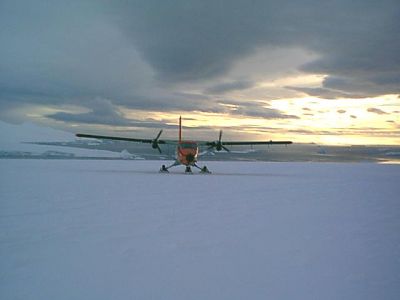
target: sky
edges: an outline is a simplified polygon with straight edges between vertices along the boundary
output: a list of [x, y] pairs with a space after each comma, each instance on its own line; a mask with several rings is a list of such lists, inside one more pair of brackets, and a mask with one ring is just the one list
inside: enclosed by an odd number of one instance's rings
[[231, 140], [292, 140], [297, 143], [400, 145], [400, 2], [396, 0], [317, 1], [313, 0], [285, 1], [280, 0], [228, 1], [167, 1], [138, 0], [134, 1], [74, 1], [35, 1], [1, 0], [0, 8], [0, 121], [12, 124], [30, 123], [71, 132], [97, 133], [131, 137], [152, 137], [164, 128], [163, 138], [176, 138], [176, 127], [180, 114], [184, 120], [185, 137], [194, 139], [216, 140], [220, 129], [224, 130], [224, 138]]

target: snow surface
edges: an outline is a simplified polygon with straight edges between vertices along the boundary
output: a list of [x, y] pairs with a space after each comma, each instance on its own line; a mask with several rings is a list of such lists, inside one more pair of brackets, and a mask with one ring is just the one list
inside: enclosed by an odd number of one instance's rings
[[0, 299], [324, 299], [400, 299], [400, 165], [316, 163], [287, 163], [207, 162], [212, 175], [184, 175], [181, 167], [168, 174], [157, 173], [162, 162], [150, 161], [4, 160], [0, 160]]

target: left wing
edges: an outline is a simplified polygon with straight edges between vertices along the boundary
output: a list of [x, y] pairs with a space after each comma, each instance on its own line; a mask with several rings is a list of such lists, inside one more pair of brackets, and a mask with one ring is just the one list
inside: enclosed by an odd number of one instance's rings
[[285, 145], [294, 143], [291, 141], [275, 141], [269, 140], [271, 141], [246, 141], [234, 142], [236, 141], [228, 142], [223, 142], [224, 145], [272, 145], [274, 144]]

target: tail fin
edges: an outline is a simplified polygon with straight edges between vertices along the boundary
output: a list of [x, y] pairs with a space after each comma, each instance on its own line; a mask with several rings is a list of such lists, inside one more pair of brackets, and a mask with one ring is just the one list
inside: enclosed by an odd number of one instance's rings
[[181, 142], [182, 138], [182, 120], [180, 115], [179, 122], [179, 142]]

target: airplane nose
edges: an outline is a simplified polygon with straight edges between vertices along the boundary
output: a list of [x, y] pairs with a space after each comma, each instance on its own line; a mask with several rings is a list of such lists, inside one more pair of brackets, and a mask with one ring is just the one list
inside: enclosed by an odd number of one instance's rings
[[193, 162], [195, 158], [193, 154], [189, 154], [186, 156], [186, 160], [190, 163]]

